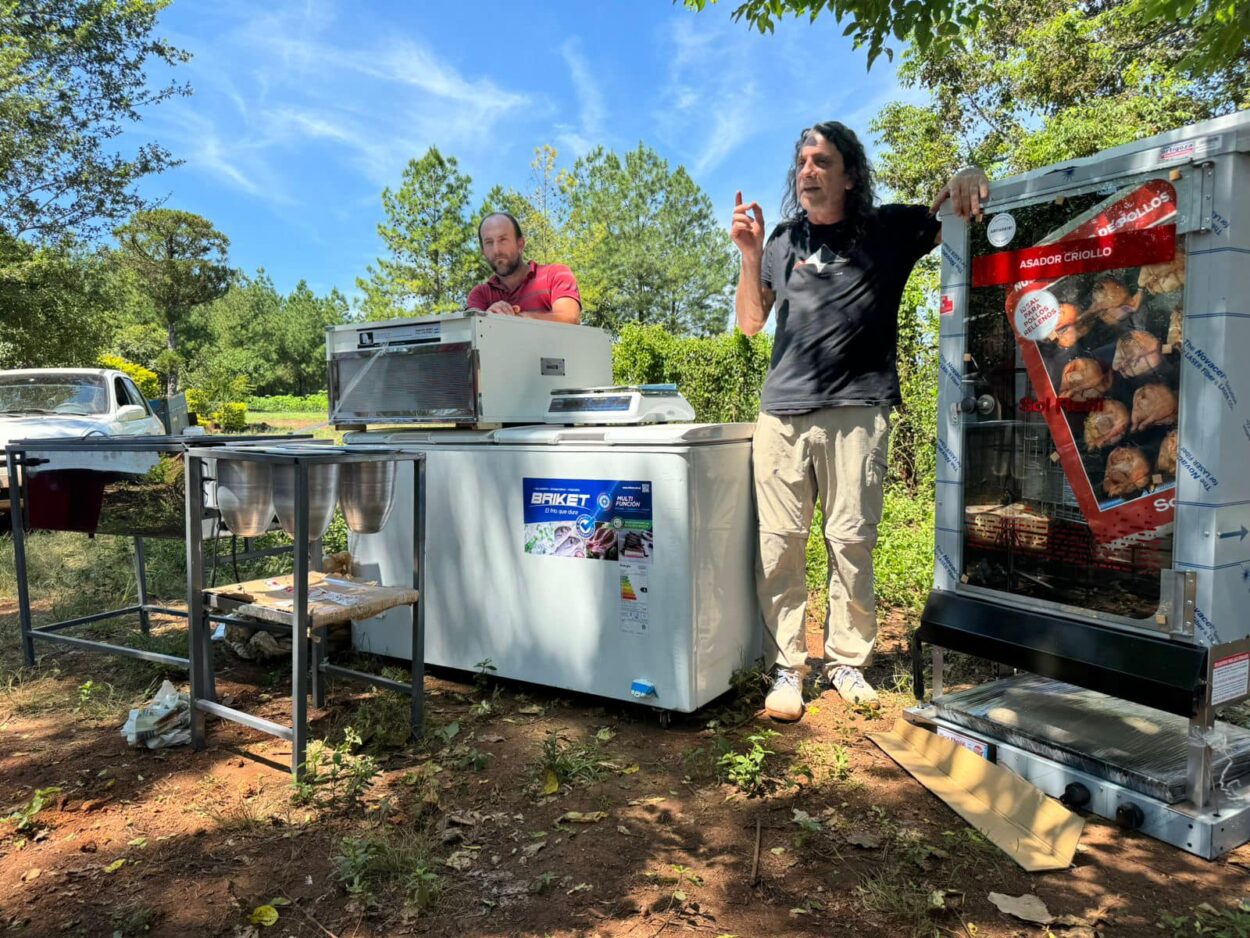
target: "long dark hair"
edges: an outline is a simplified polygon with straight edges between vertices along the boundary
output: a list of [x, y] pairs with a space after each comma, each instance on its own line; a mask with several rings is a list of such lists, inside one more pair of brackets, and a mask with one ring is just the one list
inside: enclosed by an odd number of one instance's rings
[[845, 171], [854, 182], [854, 187], [846, 192], [846, 220], [856, 237], [862, 232], [866, 221], [873, 215], [875, 199], [873, 172], [869, 164], [863, 147], [855, 133], [840, 122], [828, 121], [816, 124], [803, 130], [795, 143], [793, 157], [787, 175], [786, 190], [781, 201], [781, 212], [785, 220], [792, 222], [800, 221], [807, 215], [798, 202], [796, 187], [799, 154], [811, 134], [818, 134], [838, 149], [842, 157]]

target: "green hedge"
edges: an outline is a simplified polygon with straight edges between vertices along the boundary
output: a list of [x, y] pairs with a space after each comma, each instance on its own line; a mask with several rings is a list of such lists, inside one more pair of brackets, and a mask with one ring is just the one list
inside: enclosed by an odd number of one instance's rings
[[699, 422], [721, 422], [754, 421], [759, 412], [759, 394], [771, 357], [771, 338], [766, 333], [748, 338], [739, 331], [706, 337], [675, 336], [658, 325], [629, 324], [624, 326], [613, 348], [614, 381], [620, 384], [674, 383], [694, 408]]
[[109, 354], [101, 354], [97, 360], [102, 368], [120, 371], [131, 378], [145, 398], [152, 400], [162, 397], [162, 389], [158, 375], [146, 367], [128, 361], [120, 356]]
[[285, 395], [263, 396], [252, 396], [247, 402], [250, 409], [255, 412], [270, 413], [328, 413], [329, 408], [327, 392], [320, 392], [304, 396]]

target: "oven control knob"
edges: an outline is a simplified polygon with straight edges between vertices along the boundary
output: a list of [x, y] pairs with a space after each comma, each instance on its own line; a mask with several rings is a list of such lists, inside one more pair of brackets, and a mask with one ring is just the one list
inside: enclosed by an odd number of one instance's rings
[[1126, 802], [1117, 806], [1115, 820], [1118, 826], [1125, 830], [1135, 830], [1140, 829], [1144, 822], [1144, 814], [1139, 806], [1130, 802]]
[[977, 398], [970, 395], [963, 398], [959, 403], [959, 409], [962, 413], [971, 414], [977, 412], [978, 406]]
[[982, 394], [977, 399], [975, 404], [977, 413], [982, 416], [988, 416], [994, 413], [997, 408], [997, 403], [994, 397], [990, 394]]
[[1077, 781], [1066, 785], [1064, 792], [1059, 800], [1066, 807], [1070, 809], [1079, 809], [1087, 807], [1090, 803], [1092, 796], [1087, 786]]

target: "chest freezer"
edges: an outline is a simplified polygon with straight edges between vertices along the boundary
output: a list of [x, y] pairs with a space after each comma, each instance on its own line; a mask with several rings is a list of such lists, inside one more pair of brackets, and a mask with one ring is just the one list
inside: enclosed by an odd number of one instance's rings
[[[536, 426], [493, 430], [441, 430], [352, 434], [350, 442], [377, 442], [427, 453], [426, 661], [430, 664], [471, 671], [489, 659], [498, 676], [690, 713], [728, 690], [732, 673], [757, 659], [762, 631], [754, 587], [754, 518], [750, 461], [752, 424], [689, 424], [611, 427]], [[401, 477], [392, 518], [379, 534], [349, 538], [358, 574], [386, 582], [412, 564], [411, 532], [401, 521], [412, 514]], [[404, 658], [411, 657], [405, 610], [397, 609], [380, 618], [353, 623], [353, 642], [359, 650]]]

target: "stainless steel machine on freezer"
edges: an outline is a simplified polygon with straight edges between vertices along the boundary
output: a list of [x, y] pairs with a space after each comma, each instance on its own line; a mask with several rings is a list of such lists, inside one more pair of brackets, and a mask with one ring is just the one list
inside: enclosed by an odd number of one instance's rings
[[[664, 711], [690, 712], [728, 690], [732, 673], [755, 659], [761, 634], [753, 582], [754, 546], [749, 424], [687, 424], [610, 427], [533, 426], [490, 431], [435, 430], [351, 435], [352, 442], [376, 441], [427, 452], [429, 567], [427, 572], [426, 657], [428, 663], [472, 671], [488, 658], [499, 676], [649, 705]], [[412, 559], [407, 531], [390, 524], [378, 535], [353, 537], [349, 543], [360, 575], [383, 580]], [[354, 623], [353, 636], [358, 649], [401, 657], [411, 656], [400, 609], [383, 618]]]
[[[935, 583], [914, 646], [917, 693], [923, 695], [922, 644], [933, 645], [933, 702], [912, 712], [912, 719], [989, 743], [998, 760], [1057, 797], [1209, 858], [1250, 839], [1250, 803], [1239, 782], [1250, 768], [1250, 733], [1215, 719], [1218, 711], [1250, 697], [1250, 384], [1236, 364], [1250, 356], [1250, 113], [1193, 126], [994, 184], [983, 221], [943, 217]], [[943, 648], [970, 653], [1026, 672], [962, 693], [943, 694]]]
[[437, 423], [472, 426], [543, 422], [553, 389], [609, 384], [612, 378], [611, 339], [602, 329], [502, 315], [466, 311], [443, 315], [350, 324], [328, 328], [326, 339], [330, 417], [336, 427], [361, 429], [371, 425], [422, 425]]

